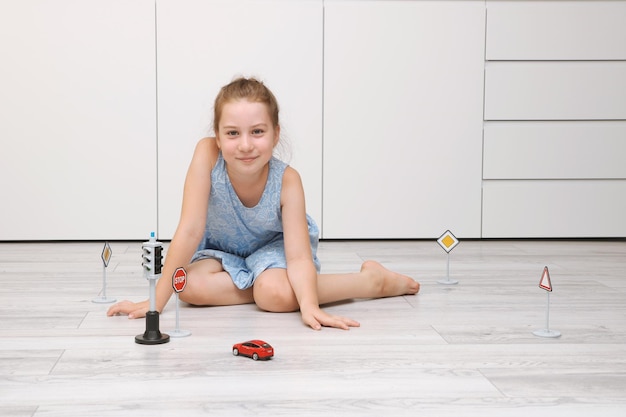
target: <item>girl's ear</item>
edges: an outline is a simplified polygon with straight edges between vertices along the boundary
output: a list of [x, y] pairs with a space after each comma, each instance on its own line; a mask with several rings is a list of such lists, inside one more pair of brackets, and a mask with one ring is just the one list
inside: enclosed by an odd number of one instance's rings
[[277, 125], [274, 130], [275, 130], [275, 134], [273, 146], [275, 147], [278, 144], [280, 136], [280, 125]]
[[215, 142], [217, 146], [218, 149], [221, 149], [220, 140], [219, 136], [217, 132], [215, 132]]

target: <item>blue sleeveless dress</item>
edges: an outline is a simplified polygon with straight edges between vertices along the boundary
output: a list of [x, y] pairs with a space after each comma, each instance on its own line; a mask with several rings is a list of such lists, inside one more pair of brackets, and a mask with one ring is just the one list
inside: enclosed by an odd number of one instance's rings
[[[216, 164], [211, 173], [211, 188], [204, 236], [191, 262], [209, 258], [221, 261], [224, 270], [229, 273], [235, 285], [241, 289], [249, 288], [263, 271], [270, 268], [286, 268], [286, 263], [280, 202], [283, 174], [288, 164], [274, 157], [270, 160], [268, 178], [262, 197], [256, 206], [249, 208], [243, 205], [233, 188], [226, 170], [226, 164], [220, 151]], [[320, 263], [316, 255], [318, 244], [319, 229], [311, 217], [307, 214], [308, 229], [314, 263], [318, 273], [320, 269]]]

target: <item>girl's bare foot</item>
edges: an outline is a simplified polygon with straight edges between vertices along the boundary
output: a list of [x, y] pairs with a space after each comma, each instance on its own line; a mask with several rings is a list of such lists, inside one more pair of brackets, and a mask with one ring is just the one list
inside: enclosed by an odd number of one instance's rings
[[418, 293], [420, 288], [420, 284], [409, 276], [403, 275], [389, 270], [376, 261], [369, 260], [362, 263], [361, 272], [370, 279], [373, 284], [378, 297], [387, 297], [403, 295], [412, 295]]

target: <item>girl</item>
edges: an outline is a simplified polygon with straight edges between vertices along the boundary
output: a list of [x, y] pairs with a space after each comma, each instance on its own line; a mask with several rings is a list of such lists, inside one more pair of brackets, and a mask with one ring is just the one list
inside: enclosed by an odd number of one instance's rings
[[[255, 302], [260, 309], [273, 312], [300, 311], [303, 323], [318, 331], [323, 326], [345, 329], [360, 325], [352, 319], [331, 315], [320, 309], [319, 305], [354, 298], [369, 298], [416, 294], [420, 285], [410, 277], [390, 271], [375, 261], [365, 261], [359, 272], [348, 274], [319, 274], [320, 265], [316, 255], [318, 240], [318, 227], [305, 211], [305, 200], [302, 183], [298, 172], [272, 155], [280, 136], [279, 109], [275, 97], [263, 83], [254, 79], [238, 78], [221, 89], [214, 103], [214, 138], [204, 138], [197, 144], [185, 181], [181, 216], [177, 229], [168, 249], [163, 270], [163, 277], [170, 277], [177, 267], [187, 265], [187, 286], [180, 296], [181, 300], [194, 305], [229, 305]], [[149, 309], [149, 300], [137, 303], [123, 301], [112, 306], [107, 315], [127, 314], [131, 318], [142, 318]], [[155, 303], [157, 311], [162, 311], [173, 292], [169, 279], [161, 279], [157, 282]]]

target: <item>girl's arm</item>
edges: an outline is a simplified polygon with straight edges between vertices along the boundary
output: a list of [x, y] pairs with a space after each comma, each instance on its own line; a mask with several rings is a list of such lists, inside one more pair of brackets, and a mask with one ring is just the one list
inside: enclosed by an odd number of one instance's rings
[[321, 310], [319, 306], [317, 283], [317, 272], [313, 261], [306, 217], [305, 199], [303, 188], [299, 174], [292, 167], [287, 167], [284, 174], [281, 195], [281, 202], [282, 218], [288, 279], [293, 289], [300, 307], [303, 322], [318, 331], [323, 326], [336, 327], [348, 330], [350, 325], [356, 325], [354, 321], [330, 315]]
[[[161, 278], [157, 282], [156, 289], [155, 306], [157, 311], [162, 311], [173, 293], [171, 278], [176, 268], [188, 265], [203, 236], [205, 227], [211, 181], [210, 176], [212, 168], [217, 158], [218, 151], [214, 138], [205, 138], [198, 142], [186, 176], [180, 220], [173, 238], [168, 248]], [[128, 314], [129, 318], [137, 318], [144, 317], [149, 308], [149, 299], [138, 303], [123, 301], [112, 306], [108, 311], [109, 316], [119, 314]]]

